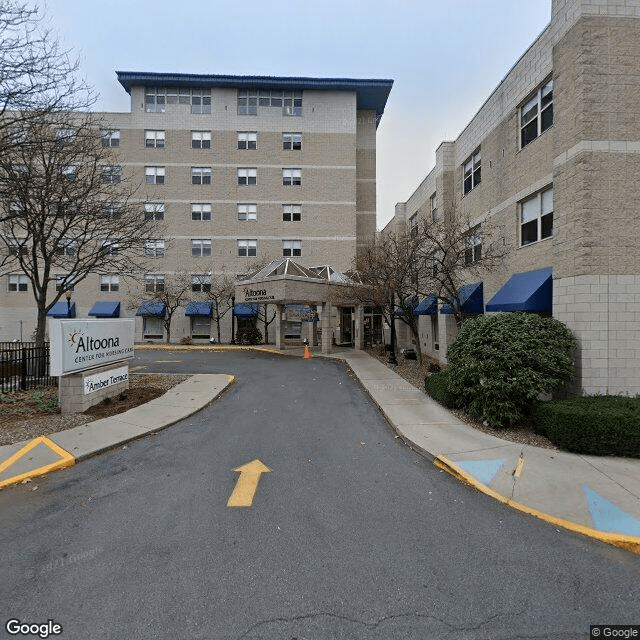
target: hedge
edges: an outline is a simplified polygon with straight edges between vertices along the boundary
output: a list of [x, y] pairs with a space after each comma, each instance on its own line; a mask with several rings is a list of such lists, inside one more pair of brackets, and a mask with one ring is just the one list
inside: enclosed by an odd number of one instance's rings
[[633, 457], [640, 457], [640, 398], [632, 398], [616, 396], [591, 396], [587, 397], [574, 397], [539, 404], [534, 410], [535, 429], [560, 448], [571, 452], [594, 455], [611, 455]]
[[425, 378], [425, 388], [427, 392], [432, 398], [448, 407], [453, 408], [455, 404], [454, 396], [449, 391], [449, 381], [447, 371], [445, 371], [432, 373]]

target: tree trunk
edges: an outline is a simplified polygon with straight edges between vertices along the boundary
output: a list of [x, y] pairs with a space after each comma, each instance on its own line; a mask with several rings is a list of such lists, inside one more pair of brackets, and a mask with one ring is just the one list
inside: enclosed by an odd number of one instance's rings
[[36, 347], [42, 348], [46, 346], [45, 340], [46, 328], [46, 313], [44, 308], [39, 306], [37, 312], [37, 321], [35, 337]]

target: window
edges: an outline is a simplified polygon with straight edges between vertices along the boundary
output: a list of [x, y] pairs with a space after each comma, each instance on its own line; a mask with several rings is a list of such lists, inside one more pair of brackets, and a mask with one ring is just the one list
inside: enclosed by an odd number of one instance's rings
[[192, 140], [191, 145], [193, 149], [207, 149], [211, 148], [211, 131], [192, 131], [191, 136]]
[[434, 192], [430, 197], [430, 203], [431, 219], [434, 223], [437, 220], [438, 216], [438, 212], [436, 204], [436, 193]]
[[145, 112], [165, 112], [166, 100], [166, 91], [164, 88], [156, 87], [145, 88]]
[[8, 292], [24, 292], [28, 290], [28, 279], [26, 275], [22, 274], [8, 274]]
[[163, 318], [154, 316], [145, 316], [143, 319], [143, 337], [149, 339], [158, 339], [163, 338], [164, 333], [163, 322]]
[[60, 256], [71, 257], [75, 256], [77, 251], [77, 242], [72, 240], [62, 239], [58, 244], [55, 250], [56, 255]]
[[551, 187], [525, 200], [521, 204], [521, 246], [523, 246], [552, 236], [553, 230], [553, 188]]
[[117, 218], [121, 217], [122, 213], [122, 205], [118, 203], [108, 203], [101, 206], [100, 216], [106, 218]]
[[148, 293], [158, 293], [164, 291], [164, 282], [165, 278], [164, 274], [145, 274], [145, 291]]
[[149, 257], [155, 257], [153, 258], [162, 257], [165, 255], [165, 241], [156, 239], [157, 240], [149, 240], [145, 241], [145, 255]]
[[111, 255], [117, 255], [119, 250], [119, 244], [116, 240], [108, 239], [102, 242], [102, 249], [104, 254]]
[[302, 133], [283, 133], [282, 136], [283, 146], [283, 150], [301, 150], [302, 137]]
[[115, 147], [119, 147], [120, 139], [120, 130], [114, 130], [103, 129], [101, 132], [101, 144], [103, 148]]
[[[61, 167], [60, 171], [62, 175], [70, 181], [75, 180], [77, 173], [77, 169], [75, 165], [68, 165]], [[25, 169], [26, 172], [26, 166]]]
[[165, 167], [147, 166], [145, 169], [145, 180], [146, 184], [154, 184], [159, 185], [164, 184], [165, 178]]
[[255, 185], [257, 182], [257, 168], [238, 168], [237, 172], [238, 180], [238, 185]]
[[201, 221], [206, 221], [211, 220], [211, 204], [205, 203], [193, 203], [191, 206], [192, 220]]
[[301, 256], [302, 242], [301, 240], [283, 240], [283, 257], [290, 257]]
[[198, 89], [200, 90], [193, 89], [191, 92], [191, 114], [211, 114], [211, 89]]
[[479, 149], [466, 160], [463, 166], [464, 171], [463, 180], [463, 194], [466, 194], [481, 183], [481, 156]]
[[70, 281], [70, 274], [61, 275], [55, 275], [55, 288], [56, 292], [65, 291], [74, 291], [74, 285], [73, 281]]
[[192, 292], [209, 292], [211, 289], [211, 274], [194, 274], [192, 277]]
[[238, 213], [238, 221], [253, 221], [257, 220], [257, 204], [246, 204], [242, 203], [244, 204], [239, 204], [237, 209]]
[[237, 241], [238, 249], [238, 256], [243, 257], [252, 257], [257, 255], [257, 240], [248, 240], [245, 239]]
[[150, 148], [165, 148], [165, 130], [145, 130], [145, 147]]
[[283, 169], [282, 172], [283, 185], [288, 186], [294, 186], [301, 185], [301, 169]]
[[100, 290], [103, 292], [115, 292], [119, 291], [119, 275], [102, 275], [100, 278]]
[[165, 204], [161, 202], [145, 202], [144, 205], [144, 216], [146, 220], [164, 220], [165, 208]]
[[520, 141], [521, 149], [549, 128], [553, 123], [553, 81], [548, 79], [520, 108], [520, 124], [521, 132]]
[[482, 236], [480, 232], [480, 226], [478, 225], [471, 229], [465, 240], [465, 266], [468, 266], [480, 260], [482, 256]]
[[237, 103], [238, 115], [257, 115], [258, 101], [258, 96], [257, 91], [253, 90], [246, 91], [238, 90]]
[[194, 339], [209, 339], [211, 334], [211, 318], [208, 316], [191, 316], [191, 337]]
[[417, 236], [418, 230], [418, 215], [416, 211], [416, 213], [412, 215], [409, 219], [410, 234], [412, 238], [413, 237]]
[[297, 91], [295, 92], [284, 92], [282, 107], [284, 116], [302, 116], [302, 92]]
[[295, 204], [283, 204], [283, 221], [288, 222], [297, 222], [301, 221], [301, 205]]
[[26, 238], [6, 238], [5, 241], [8, 247], [8, 251], [10, 256], [14, 257], [18, 257], [21, 255], [27, 255], [28, 251], [26, 244]]
[[211, 256], [211, 239], [191, 239], [191, 249], [192, 257], [204, 257]]
[[209, 167], [191, 167], [191, 180], [192, 184], [197, 185], [210, 185], [211, 183], [212, 169]]
[[102, 182], [108, 184], [116, 184], [120, 182], [122, 177], [122, 167], [118, 165], [106, 165], [102, 167]]
[[237, 149], [257, 149], [257, 132], [238, 132]]
[[12, 143], [20, 143], [27, 142], [29, 138], [29, 128], [26, 126], [16, 126], [10, 128], [8, 135], [9, 139]]
[[55, 138], [57, 142], [62, 143], [68, 143], [73, 141], [77, 134], [77, 130], [74, 128], [61, 128], [56, 130]]
[[237, 96], [237, 109], [238, 115], [258, 115], [258, 105], [261, 108], [277, 108], [282, 110], [282, 115], [287, 116], [302, 116], [302, 100], [303, 96], [301, 91], [297, 91], [293, 92], [289, 91], [285, 92], [276, 90], [271, 91], [267, 90], [239, 90]]

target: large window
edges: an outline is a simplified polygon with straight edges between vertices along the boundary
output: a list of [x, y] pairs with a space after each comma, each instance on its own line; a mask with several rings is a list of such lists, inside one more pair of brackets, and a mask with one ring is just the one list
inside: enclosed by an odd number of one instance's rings
[[257, 220], [257, 205], [250, 203], [239, 203], [237, 208], [238, 218], [239, 221], [253, 221]]
[[207, 221], [211, 220], [211, 203], [192, 203], [191, 208], [192, 220], [199, 221]]
[[463, 194], [466, 194], [481, 183], [481, 158], [480, 149], [479, 149], [467, 159], [463, 165]]
[[165, 130], [145, 130], [145, 147], [150, 148], [165, 148]]
[[74, 291], [74, 283], [71, 274], [59, 274], [55, 276], [55, 288], [56, 292], [63, 291]]
[[73, 240], [67, 239], [61, 239], [55, 249], [56, 255], [66, 257], [72, 257], [76, 255], [78, 246], [77, 242]]
[[257, 132], [243, 131], [245, 132], [238, 132], [237, 148], [241, 150], [250, 149], [257, 149]]
[[211, 274], [192, 274], [192, 292], [209, 292], [211, 289]]
[[211, 183], [212, 171], [211, 167], [191, 167], [191, 181], [193, 185], [210, 185]]
[[294, 257], [301, 256], [302, 246], [302, 240], [283, 240], [283, 257]]
[[257, 168], [238, 168], [237, 173], [238, 185], [255, 185], [257, 182]]
[[119, 275], [102, 275], [100, 278], [100, 290], [103, 292], [119, 292]]
[[103, 129], [101, 132], [101, 144], [103, 148], [114, 147], [119, 147], [120, 139], [120, 130], [116, 130]]
[[283, 150], [301, 150], [302, 138], [302, 133], [296, 133], [292, 132], [290, 133], [283, 133], [282, 136], [283, 146]]
[[238, 90], [237, 99], [237, 111], [239, 115], [257, 115], [259, 107], [261, 111], [270, 108], [274, 108], [281, 109], [284, 116], [301, 116], [303, 112], [303, 105], [302, 103], [303, 95], [301, 91], [297, 91], [293, 92], [289, 91], [265, 90]]
[[28, 279], [26, 275], [22, 274], [8, 274], [8, 292], [24, 292], [28, 290]]
[[522, 201], [520, 208], [521, 246], [527, 245], [552, 236], [553, 230], [553, 188], [551, 187], [534, 195], [526, 200]]
[[237, 241], [238, 251], [238, 256], [243, 257], [255, 257], [257, 254], [257, 240], [252, 240], [242, 239]]
[[536, 91], [520, 108], [521, 148], [524, 147], [548, 129], [553, 123], [553, 80], [548, 80], [540, 87]]
[[160, 257], [164, 257], [165, 253], [165, 241], [158, 239], [151, 240], [145, 241], [145, 256], [157, 258]]
[[289, 169], [282, 169], [282, 175], [283, 185], [288, 186], [296, 186], [301, 185], [301, 169], [295, 168]]
[[480, 232], [480, 224], [470, 230], [465, 240], [465, 265], [468, 266], [480, 260], [482, 256], [482, 236]]
[[211, 88], [198, 89], [162, 87], [147, 87], [145, 90], [145, 112], [165, 112], [167, 104], [186, 104], [190, 105], [191, 113], [196, 114], [211, 114]]
[[149, 339], [158, 339], [163, 338], [164, 333], [163, 318], [152, 316], [145, 316], [143, 319], [143, 337]]
[[195, 149], [207, 149], [211, 148], [211, 131], [192, 131], [191, 133], [192, 141], [191, 146]]
[[288, 222], [301, 222], [301, 205], [297, 204], [283, 204], [283, 221]]
[[164, 184], [165, 178], [165, 167], [151, 166], [146, 166], [145, 169], [145, 180], [146, 184], [154, 184], [159, 185]]
[[164, 291], [165, 278], [164, 274], [145, 274], [145, 291], [148, 293], [159, 293]]
[[204, 257], [211, 256], [211, 239], [191, 239], [191, 251], [192, 257]]
[[144, 205], [144, 214], [146, 220], [164, 220], [165, 208], [165, 204], [161, 202], [145, 202]]
[[211, 114], [211, 89], [193, 89], [191, 93], [191, 113], [196, 114]]
[[106, 255], [117, 255], [119, 251], [119, 244], [117, 240], [111, 239], [107, 239], [102, 242], [102, 252]]
[[116, 184], [120, 182], [122, 177], [122, 170], [121, 166], [117, 165], [106, 165], [101, 168], [102, 180], [104, 183], [111, 184]]

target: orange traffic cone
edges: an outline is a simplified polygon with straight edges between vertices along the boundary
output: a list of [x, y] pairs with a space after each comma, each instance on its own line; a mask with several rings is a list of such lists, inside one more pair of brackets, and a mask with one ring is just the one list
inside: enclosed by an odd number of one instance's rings
[[312, 357], [307, 344], [305, 344], [304, 357], [304, 359], [308, 359]]

